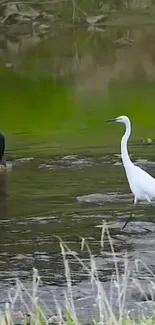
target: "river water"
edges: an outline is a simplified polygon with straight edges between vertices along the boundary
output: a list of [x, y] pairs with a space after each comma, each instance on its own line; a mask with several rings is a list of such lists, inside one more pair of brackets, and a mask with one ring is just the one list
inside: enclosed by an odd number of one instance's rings
[[[154, 46], [154, 26], [148, 26], [137, 29], [113, 29], [99, 30], [95, 33], [83, 31], [65, 32], [48, 37], [35, 43], [31, 40], [27, 45], [26, 49], [17, 51], [20, 39], [5, 40], [1, 47], [1, 71], [3, 75], [3, 82], [1, 86], [1, 99], [5, 108], [1, 117], [2, 128], [7, 134], [7, 159], [12, 161], [13, 167], [12, 172], [0, 174], [0, 305], [2, 309], [8, 300], [8, 289], [15, 286], [16, 276], [22, 281], [27, 288], [31, 287], [33, 267], [37, 268], [42, 280], [39, 295], [48, 309], [47, 314], [54, 310], [53, 293], [58, 301], [63, 305], [66, 285], [64, 266], [57, 235], [68, 245], [71, 250], [76, 251], [84, 262], [89, 265], [89, 253], [85, 250], [81, 252], [81, 238], [87, 238], [99, 272], [100, 278], [108, 294], [111, 276], [114, 271], [114, 261], [107, 238], [103, 249], [100, 244], [102, 224], [105, 220], [113, 240], [120, 272], [124, 273], [124, 254], [128, 250], [129, 267], [133, 273], [135, 258], [142, 259], [154, 274], [155, 270], [155, 211], [153, 206], [142, 204], [133, 207], [133, 198], [128, 186], [121, 162], [119, 145], [122, 134], [122, 127], [111, 125], [105, 126], [103, 119], [114, 117], [121, 114], [129, 114], [133, 121], [133, 137], [130, 143], [130, 150], [134, 162], [155, 176], [154, 133]], [[87, 322], [98, 313], [89, 277], [85, 271], [75, 258], [70, 256], [70, 262], [74, 296], [78, 316]], [[136, 310], [143, 299], [138, 290], [129, 290], [125, 309]], [[93, 110], [90, 104], [93, 96], [100, 98], [110, 93], [109, 99], [101, 105], [99, 100]], [[150, 275], [148, 270], [143, 268], [138, 276], [141, 280]], [[133, 218], [123, 231], [122, 227], [131, 213], [135, 213]], [[125, 45], [115, 41], [127, 38], [133, 40]], [[78, 112], [70, 109], [70, 105], [74, 107], [76, 102], [81, 105]], [[74, 96], [63, 91], [65, 86], [73, 92]], [[18, 310], [22, 308], [18, 300], [15, 308]], [[53, 86], [53, 78], [58, 86]], [[144, 288], [148, 291], [144, 280]], [[116, 83], [116, 90], [112, 87]], [[123, 89], [125, 81], [127, 86]]]
[[[8, 288], [15, 285], [15, 278], [19, 277], [28, 288], [32, 280], [32, 267], [37, 268], [42, 280], [40, 291], [40, 296], [46, 305], [50, 308], [54, 292], [58, 301], [64, 302], [63, 291], [66, 282], [63, 261], [60, 250], [59, 240], [52, 235], [60, 236], [70, 249], [76, 251], [85, 263], [89, 263], [89, 254], [80, 250], [80, 237], [85, 237], [89, 243], [93, 255], [94, 255], [101, 279], [108, 291], [108, 285], [114, 270], [114, 263], [110, 247], [105, 240], [104, 250], [100, 248], [101, 227], [103, 220], [108, 224], [111, 235], [114, 241], [114, 247], [118, 261], [120, 273], [124, 271], [124, 254], [127, 249], [131, 271], [134, 265], [134, 259], [139, 258], [143, 260], [151, 270], [155, 273], [155, 237], [154, 208], [144, 204], [134, 207], [134, 217], [123, 231], [122, 226], [133, 210], [133, 199], [128, 187], [119, 155], [114, 154], [102, 156], [58, 156], [48, 160], [34, 159], [27, 160], [23, 159], [13, 160], [13, 171], [1, 177], [1, 198], [0, 209], [1, 213], [0, 224], [0, 271], [1, 305], [3, 309], [7, 299]], [[78, 315], [86, 321], [90, 320], [90, 312], [95, 314], [94, 299], [89, 276], [75, 259], [70, 257], [71, 272], [73, 281], [73, 290]], [[155, 164], [152, 160], [142, 159], [135, 162], [151, 173], [155, 173]], [[137, 289], [128, 301], [128, 308], [135, 308], [135, 300], [138, 304], [142, 297]], [[150, 148], [145, 147], [145, 152], [149, 154]], [[141, 275], [146, 276], [148, 272], [144, 270]], [[17, 309], [22, 307], [17, 301]]]

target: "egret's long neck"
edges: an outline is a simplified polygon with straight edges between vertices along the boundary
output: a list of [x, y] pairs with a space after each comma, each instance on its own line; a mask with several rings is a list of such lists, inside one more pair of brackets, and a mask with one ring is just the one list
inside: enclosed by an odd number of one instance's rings
[[128, 151], [127, 144], [129, 137], [131, 133], [131, 125], [129, 120], [125, 123], [126, 129], [125, 134], [123, 136], [121, 142], [121, 153], [123, 164], [125, 168], [128, 167], [129, 167], [133, 164], [132, 163], [129, 156]]

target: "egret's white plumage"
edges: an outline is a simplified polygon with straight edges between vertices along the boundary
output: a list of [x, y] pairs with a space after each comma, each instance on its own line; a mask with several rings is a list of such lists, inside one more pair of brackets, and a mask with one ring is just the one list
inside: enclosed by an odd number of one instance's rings
[[155, 199], [155, 179], [145, 171], [139, 167], [134, 165], [129, 156], [128, 151], [127, 145], [129, 137], [131, 133], [131, 124], [129, 118], [126, 116], [121, 116], [117, 118], [112, 120], [109, 120], [109, 122], [116, 122], [125, 124], [126, 128], [126, 130], [122, 138], [121, 143], [121, 154], [123, 165], [125, 169], [126, 174], [130, 188], [134, 196], [134, 203], [136, 204], [138, 200], [145, 200], [149, 202], [150, 204], [152, 199]]

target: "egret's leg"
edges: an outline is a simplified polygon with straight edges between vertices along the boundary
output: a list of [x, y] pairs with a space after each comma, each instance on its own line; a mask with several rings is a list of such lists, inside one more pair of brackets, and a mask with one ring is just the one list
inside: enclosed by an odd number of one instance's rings
[[[148, 196], [146, 199], [149, 203], [151, 208], [154, 208], [154, 206], [152, 202]], [[147, 228], [143, 228], [149, 232], [151, 232], [153, 231]], [[154, 219], [152, 222], [153, 223], [155, 223]]]
[[[122, 228], [122, 231], [124, 229], [131, 219], [133, 215], [132, 212], [129, 217]], [[138, 198], [134, 197], [134, 205], [136, 205], [138, 200], [136, 199]]]
[[122, 231], [124, 229], [131, 219], [133, 215], [132, 212], [129, 217], [122, 228]]

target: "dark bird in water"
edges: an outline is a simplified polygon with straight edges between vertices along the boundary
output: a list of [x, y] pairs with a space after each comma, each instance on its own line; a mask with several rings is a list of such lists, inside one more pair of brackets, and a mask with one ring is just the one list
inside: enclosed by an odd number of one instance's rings
[[5, 157], [4, 159], [5, 147], [5, 137], [1, 132], [0, 134], [0, 171], [7, 171], [12, 170], [12, 163], [10, 162], [6, 162]]
[[6, 162], [4, 157], [5, 145], [5, 137], [1, 132], [0, 135], [0, 165], [2, 165], [6, 167]]

